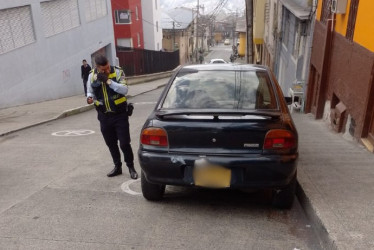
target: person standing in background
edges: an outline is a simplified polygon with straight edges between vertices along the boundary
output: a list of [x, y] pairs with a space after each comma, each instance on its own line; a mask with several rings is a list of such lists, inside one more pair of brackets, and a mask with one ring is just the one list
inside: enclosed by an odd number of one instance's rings
[[81, 77], [83, 81], [84, 90], [85, 94], [86, 97], [87, 95], [87, 85], [88, 77], [90, 73], [91, 69], [90, 65], [87, 62], [85, 58], [82, 62], [83, 65], [81, 67]]

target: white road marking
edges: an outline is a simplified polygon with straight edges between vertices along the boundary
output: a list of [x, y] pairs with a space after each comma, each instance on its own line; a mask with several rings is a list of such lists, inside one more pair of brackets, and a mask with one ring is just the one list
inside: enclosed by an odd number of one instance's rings
[[137, 105], [144, 105], [155, 104], [158, 102], [138, 102], [133, 104]]
[[124, 191], [126, 193], [133, 195], [139, 195], [143, 194], [132, 190], [131, 191], [130, 185], [140, 180], [140, 178], [136, 180], [131, 180], [124, 182], [121, 186], [122, 191]]
[[96, 132], [91, 130], [87, 130], [81, 129], [83, 130], [67, 130], [55, 132], [50, 135], [57, 136], [83, 136], [93, 134]]

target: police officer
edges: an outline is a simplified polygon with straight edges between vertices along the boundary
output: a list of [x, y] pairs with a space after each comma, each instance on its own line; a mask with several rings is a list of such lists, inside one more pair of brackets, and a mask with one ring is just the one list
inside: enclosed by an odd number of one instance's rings
[[129, 121], [127, 111], [127, 100], [125, 96], [128, 91], [124, 73], [119, 67], [114, 67], [110, 65], [108, 59], [102, 55], [95, 56], [96, 69], [92, 70], [88, 78], [87, 99], [88, 104], [94, 103], [98, 114], [98, 119], [100, 122], [101, 131], [106, 144], [108, 147], [112, 157], [114, 165], [114, 169], [106, 176], [111, 177], [122, 174], [122, 164], [120, 151], [118, 145], [118, 140], [121, 149], [124, 155], [124, 160], [129, 170], [130, 175], [132, 179], [137, 179], [138, 175], [134, 167], [134, 158], [132, 148], [130, 142], [131, 142], [129, 130]]

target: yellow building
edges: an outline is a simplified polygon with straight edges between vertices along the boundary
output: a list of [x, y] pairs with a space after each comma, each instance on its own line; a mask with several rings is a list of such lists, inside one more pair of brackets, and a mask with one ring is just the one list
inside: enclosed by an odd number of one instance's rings
[[[265, 1], [261, 0], [254, 0], [253, 5], [253, 63], [258, 64], [262, 64], [263, 45], [264, 41], [263, 39], [265, 23], [264, 21], [265, 9]], [[238, 49], [238, 53], [239, 57], [245, 57], [246, 53], [247, 38], [246, 19], [242, 18], [237, 21], [236, 30], [238, 38], [239, 44]]]
[[181, 7], [170, 10], [166, 13], [167, 12], [162, 13], [161, 24], [163, 34], [162, 45], [164, 50], [169, 51], [174, 51], [179, 50], [180, 64], [184, 64], [192, 62], [193, 54], [196, 49], [196, 44], [194, 40], [195, 33], [195, 17], [192, 13], [192, 10], [184, 7]]
[[246, 35], [246, 19], [244, 18], [242, 18], [238, 20], [236, 26], [236, 31], [239, 43], [238, 50], [238, 55], [240, 58], [244, 58], [246, 54], [246, 46], [247, 42]]
[[374, 1], [370, 0], [339, 0], [335, 1], [329, 0], [318, 1], [318, 3], [309, 81], [306, 111], [311, 112], [318, 118], [329, 117], [332, 127], [338, 132], [344, 133], [362, 141], [369, 148], [373, 152], [374, 138], [374, 82], [373, 78], [374, 68], [374, 17], [373, 13]]
[[253, 3], [253, 33], [254, 55], [254, 63], [258, 64], [262, 64], [262, 60], [263, 46], [264, 40], [263, 40], [265, 24], [265, 7], [266, 1], [262, 0], [254, 0]]

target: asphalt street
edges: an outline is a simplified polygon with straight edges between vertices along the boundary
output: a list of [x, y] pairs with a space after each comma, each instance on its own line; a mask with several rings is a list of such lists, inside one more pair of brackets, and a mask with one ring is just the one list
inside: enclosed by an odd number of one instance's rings
[[[270, 205], [270, 196], [265, 192], [257, 192], [168, 187], [163, 202], [148, 202], [141, 196], [140, 181], [131, 180], [126, 170], [123, 175], [112, 178], [105, 177], [112, 167], [110, 155], [100, 133], [95, 109], [13, 133], [0, 139], [2, 161], [4, 165], [1, 169], [1, 185], [7, 189], [0, 189], [0, 249], [292, 249], [321, 249], [312, 225], [298, 202], [288, 211], [274, 209]], [[135, 113], [130, 119], [133, 149], [135, 154], [139, 145], [139, 134], [144, 121], [153, 108], [162, 89], [158, 89], [129, 99], [135, 104]], [[136, 159], [135, 168], [140, 171], [139, 165]]]

